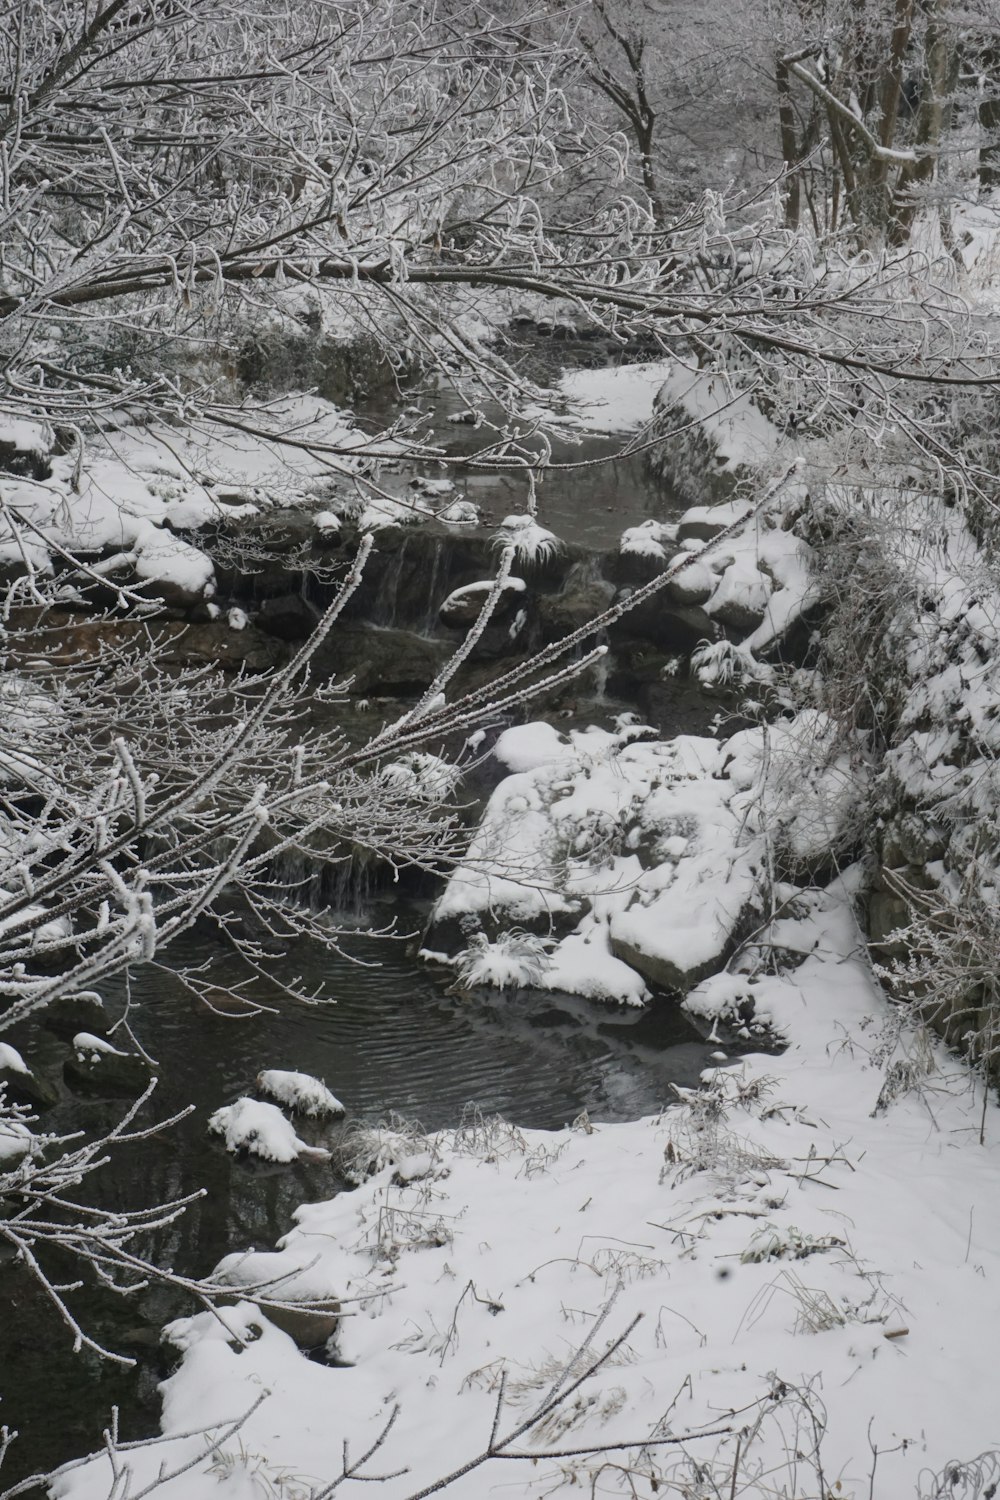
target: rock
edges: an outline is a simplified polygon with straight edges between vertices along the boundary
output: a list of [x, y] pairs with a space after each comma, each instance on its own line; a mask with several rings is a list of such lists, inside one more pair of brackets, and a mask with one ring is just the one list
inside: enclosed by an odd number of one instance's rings
[[741, 923], [728, 932], [720, 931], [719, 940], [712, 952], [686, 964], [649, 951], [640, 941], [630, 940], [611, 928], [611, 952], [643, 977], [651, 985], [661, 989], [685, 994], [704, 979], [719, 971], [737, 947]]
[[686, 607], [702, 605], [710, 598], [718, 583], [716, 576], [706, 564], [696, 561], [687, 565], [673, 577], [664, 589], [664, 597], [669, 603]]
[[302, 1072], [276, 1069], [265, 1069], [256, 1078], [256, 1086], [264, 1096], [292, 1112], [312, 1118], [340, 1118], [346, 1113], [345, 1107], [327, 1087], [323, 1081]]
[[749, 501], [735, 500], [730, 502], [709, 506], [696, 506], [689, 508], [681, 518], [677, 530], [677, 540], [682, 543], [687, 540], [711, 541], [734, 523], [743, 519], [750, 514], [752, 507]]
[[7, 1103], [27, 1107], [33, 1110], [49, 1108], [57, 1102], [58, 1094], [52, 1085], [35, 1074], [25, 1063], [20, 1054], [8, 1044], [0, 1043], [0, 1090], [6, 1098]]
[[74, 995], [60, 996], [46, 1007], [42, 1014], [42, 1026], [65, 1040], [71, 1040], [79, 1032], [88, 1032], [103, 1037], [106, 1033], [109, 1019], [100, 996], [90, 990]]
[[123, 1053], [110, 1045], [106, 1040], [87, 1033], [79, 1033], [74, 1039], [74, 1055], [64, 1063], [64, 1075], [68, 1084], [81, 1092], [100, 1096], [133, 1098], [141, 1094], [148, 1086], [152, 1076], [150, 1067], [141, 1056]]
[[49, 424], [25, 419], [0, 422], [0, 471], [15, 476], [43, 481], [49, 478], [52, 472], [51, 457], [55, 447], [55, 436]]
[[[272, 1324], [290, 1336], [299, 1348], [306, 1351], [318, 1348], [325, 1344], [336, 1331], [340, 1316], [340, 1302], [334, 1298], [322, 1301], [310, 1307], [299, 1307], [289, 1302], [279, 1306], [260, 1306], [260, 1310]], [[281, 1295], [279, 1288], [274, 1295]]]
[[538, 600], [538, 614], [545, 638], [552, 639], [567, 634], [587, 624], [607, 609], [613, 601], [616, 593], [614, 585], [601, 577], [592, 575], [589, 564], [581, 564], [572, 568], [561, 591], [556, 594], [541, 595]]
[[884, 958], [905, 958], [908, 951], [906, 943], [890, 940], [893, 932], [908, 925], [911, 916], [904, 898], [889, 890], [873, 890], [868, 899], [868, 931], [870, 945]]
[[319, 610], [300, 595], [286, 594], [264, 600], [257, 618], [259, 628], [269, 635], [285, 641], [303, 641], [311, 635], [319, 619]]
[[[453, 628], [467, 628], [475, 622], [494, 585], [494, 580], [486, 579], [467, 584], [453, 591], [440, 606], [439, 615], [443, 624]], [[491, 616], [491, 622], [509, 618], [523, 602], [526, 586], [522, 579], [511, 577], [506, 580], [504, 588]]]
[[401, 630], [360, 625], [342, 625], [321, 646], [314, 659], [317, 677], [321, 680], [354, 676], [353, 691], [364, 697], [374, 696], [407, 697], [421, 693], [431, 683], [450, 652], [450, 645]]

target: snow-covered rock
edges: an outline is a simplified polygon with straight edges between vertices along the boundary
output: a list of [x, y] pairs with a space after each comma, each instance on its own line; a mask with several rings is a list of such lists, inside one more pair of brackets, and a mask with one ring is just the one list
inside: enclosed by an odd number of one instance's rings
[[97, 1063], [109, 1057], [123, 1057], [128, 1055], [116, 1048], [104, 1038], [85, 1032], [79, 1032], [73, 1038], [72, 1045], [75, 1054], [80, 1061], [86, 1061]]
[[271, 1069], [266, 1069], [259, 1074], [256, 1081], [257, 1088], [270, 1099], [290, 1110], [309, 1117], [336, 1117], [345, 1114], [345, 1107], [322, 1081], [302, 1072]]
[[310, 1145], [298, 1137], [292, 1125], [275, 1105], [241, 1096], [234, 1104], [217, 1109], [207, 1122], [209, 1130], [223, 1137], [227, 1150], [233, 1153], [244, 1151], [268, 1161], [288, 1163], [300, 1158], [311, 1161], [321, 1162], [330, 1160], [330, 1151]]
[[21, 1055], [14, 1047], [6, 1043], [0, 1043], [0, 1072], [6, 1071], [28, 1075], [30, 1072]]
[[29, 1127], [20, 1120], [5, 1118], [0, 1118], [0, 1171], [9, 1171], [14, 1165], [32, 1152], [35, 1138]]
[[[511, 947], [511, 930], [522, 929], [546, 940], [545, 955], [534, 954], [522, 983], [636, 1005], [648, 997], [646, 982], [683, 991], [725, 959], [747, 914], [758, 904], [763, 862], [754, 840], [743, 840], [743, 810], [729, 805], [735, 787], [724, 778], [718, 743], [683, 736], [671, 742], [637, 743], [629, 728], [618, 734], [593, 729], [560, 737], [549, 726], [526, 726], [501, 738], [500, 754], [527, 768], [507, 777], [494, 791], [468, 852], [435, 907], [433, 922], [440, 932], [464, 931], [467, 943], [455, 960], [467, 983], [517, 983], [522, 954]], [[431, 948], [441, 947], [432, 927]]]

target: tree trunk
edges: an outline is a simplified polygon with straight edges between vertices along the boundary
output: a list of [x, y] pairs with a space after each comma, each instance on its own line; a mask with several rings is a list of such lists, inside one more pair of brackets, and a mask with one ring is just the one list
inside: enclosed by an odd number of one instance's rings
[[924, 75], [914, 141], [915, 160], [901, 168], [894, 190], [889, 227], [889, 243], [899, 246], [908, 239], [919, 205], [918, 189], [932, 179], [938, 160], [943, 131], [955, 82], [958, 62], [954, 38], [945, 18], [944, 0], [931, 0], [933, 9], [928, 18], [924, 48]]
[[984, 78], [984, 93], [978, 108], [978, 120], [980, 135], [979, 158], [979, 190], [981, 196], [985, 196], [1000, 185], [1000, 48], [992, 46], [983, 51], [980, 61]]
[[778, 98], [778, 109], [781, 145], [784, 173], [783, 193], [786, 227], [793, 230], [799, 227], [801, 211], [801, 181], [798, 169], [799, 155], [795, 129], [795, 120], [788, 67], [780, 58], [777, 62], [775, 76]]

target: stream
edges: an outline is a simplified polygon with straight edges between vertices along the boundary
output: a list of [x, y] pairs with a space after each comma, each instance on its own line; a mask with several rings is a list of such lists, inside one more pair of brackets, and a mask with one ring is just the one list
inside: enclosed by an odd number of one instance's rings
[[[256, 999], [276, 1009], [248, 1019], [199, 1012], [172, 969], [146, 968], [133, 975], [129, 996], [131, 1024], [158, 1065], [159, 1086], [142, 1119], [150, 1124], [193, 1105], [193, 1111], [170, 1131], [120, 1148], [87, 1184], [91, 1201], [127, 1209], [205, 1189], [204, 1195], [176, 1223], [148, 1237], [142, 1250], [182, 1274], [205, 1274], [232, 1249], [269, 1247], [288, 1228], [295, 1205], [344, 1188], [329, 1166], [272, 1167], [230, 1157], [206, 1129], [209, 1113], [250, 1090], [262, 1067], [302, 1070], [325, 1079], [354, 1118], [373, 1122], [394, 1112], [429, 1129], [455, 1126], [469, 1102], [530, 1128], [560, 1128], [584, 1110], [597, 1122], [629, 1119], [653, 1112], [671, 1098], [671, 1084], [694, 1085], [719, 1045], [704, 1039], [670, 999], [659, 998], [643, 1011], [623, 1011], [556, 994], [451, 994], [448, 973], [418, 965], [412, 938], [424, 925], [426, 904], [365, 910], [375, 926], [392, 916], [403, 938], [376, 940], [366, 935], [356, 914], [347, 958], [302, 941], [276, 963], [276, 974], [322, 984], [329, 998], [315, 1007], [288, 1001], [278, 987], [257, 989]], [[90, 1287], [74, 1295], [72, 1307], [86, 1327], [114, 1349], [138, 1359], [138, 1369], [125, 1372], [87, 1352], [73, 1356], [71, 1335], [17, 1267], [5, 1262], [8, 1313], [0, 1328], [1, 1422], [22, 1432], [0, 1473], [0, 1489], [96, 1447], [113, 1403], [120, 1407], [122, 1437], [131, 1439], [157, 1430], [157, 1383], [169, 1369], [157, 1339], [162, 1322], [193, 1307], [160, 1287], [122, 1301]], [[625, 525], [671, 513], [671, 504], [634, 455], [611, 465], [555, 474], [545, 485], [543, 520], [579, 548], [610, 551]], [[74, 1093], [62, 1075], [70, 1043], [33, 1024], [4, 1034], [58, 1090], [58, 1100], [40, 1126], [57, 1133], [102, 1131], [122, 1115], [123, 1103]], [[661, 733], [706, 732], [716, 706], [679, 683], [661, 690], [656, 721]], [[484, 509], [486, 522], [523, 509], [524, 485], [514, 477], [466, 475], [458, 487]], [[213, 961], [215, 983], [234, 982], [205, 932], [196, 932], [168, 951], [173, 970]], [[443, 424], [458, 398], [439, 390], [428, 396], [439, 437], [453, 451], [467, 451], [481, 440], [469, 427]], [[426, 636], [435, 626], [425, 598], [411, 587], [410, 620], [402, 601], [380, 589], [383, 617]], [[574, 705], [574, 719], [607, 724], [613, 711], [636, 704], [607, 700], [600, 685]], [[604, 456], [612, 440], [591, 434], [555, 453], [573, 461]], [[365, 402], [360, 417], [371, 424], [391, 414], [389, 396]], [[121, 983], [102, 990], [111, 1015], [120, 1011], [126, 993]], [[324, 1129], [305, 1125], [300, 1133], [321, 1142]]]

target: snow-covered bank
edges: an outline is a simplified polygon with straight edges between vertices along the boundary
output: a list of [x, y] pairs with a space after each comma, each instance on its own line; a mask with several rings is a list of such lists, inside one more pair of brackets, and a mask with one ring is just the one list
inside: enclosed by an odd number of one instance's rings
[[[357, 1191], [304, 1208], [279, 1254], [230, 1258], [225, 1267], [238, 1283], [294, 1273], [281, 1287], [287, 1298], [345, 1298], [334, 1369], [308, 1360], [249, 1303], [179, 1321], [168, 1331], [182, 1364], [164, 1386], [163, 1441], [130, 1449], [124, 1497], [165, 1476], [156, 1493], [196, 1500], [225, 1492], [250, 1497], [263, 1482], [300, 1496], [318, 1495], [341, 1474], [343, 1441], [356, 1463], [394, 1416], [384, 1442], [360, 1473], [392, 1475], [375, 1492], [402, 1498], [473, 1461], [493, 1443], [506, 1457], [458, 1476], [448, 1492], [475, 1500], [491, 1494], [654, 1494], [712, 1481], [719, 1492], [915, 1496], [919, 1476], [997, 1443], [993, 1347], [984, 1334], [1000, 1260], [1000, 1213], [994, 1188], [1000, 1150], [1000, 1115], [986, 1111], [987, 1146], [977, 1146], [980, 1105], [964, 1071], [941, 1056], [894, 1099], [880, 1069], [892, 1054], [892, 1018], [870, 975], [844, 887], [825, 893], [787, 893], [784, 914], [760, 940], [758, 972], [707, 981], [692, 999], [705, 1011], [732, 1003], [739, 986], [789, 1035], [789, 1052], [717, 1070], [704, 1094], [636, 1124], [595, 1126], [585, 1119], [549, 1135], [470, 1117], [459, 1130], [409, 1144], [409, 1165], [388, 1166]], [[65, 1500], [106, 1496], [112, 1470], [105, 1454], [63, 1474], [54, 1491]], [[505, 1447], [505, 1436], [539, 1412], [539, 1418]], [[774, 955], [799, 967], [774, 974]]]
[[[53, 431], [42, 423], [0, 425], [0, 443], [17, 444], [12, 473], [0, 474], [0, 565], [16, 576], [32, 569], [43, 578], [63, 555], [90, 559], [90, 574], [171, 602], [211, 598], [215, 587], [213, 564], [197, 544], [175, 533], [253, 520], [274, 509], [326, 505], [347, 512], [361, 530], [433, 517], [456, 505], [451, 482], [418, 480], [400, 497], [378, 490], [363, 504], [352, 483], [401, 451], [394, 439], [371, 438], [356, 426], [351, 414], [314, 395], [289, 395], [255, 408], [234, 408], [232, 419], [176, 426], [122, 422], [68, 452], [59, 450]], [[317, 529], [336, 529], [339, 518], [329, 510], [317, 510]]]

